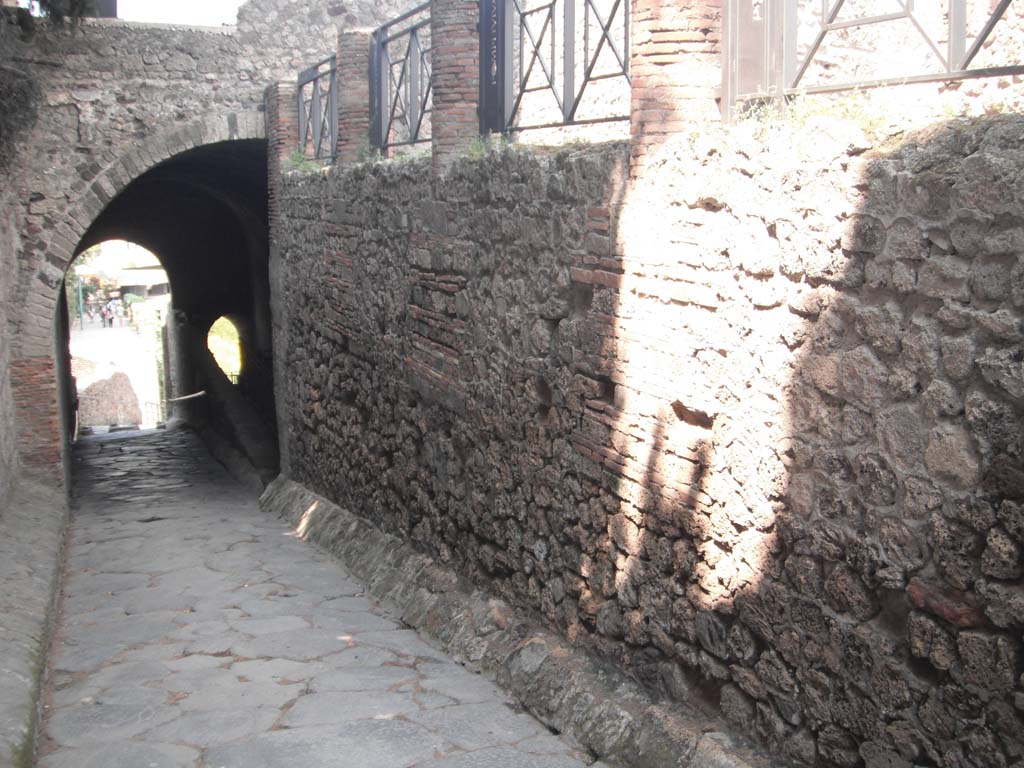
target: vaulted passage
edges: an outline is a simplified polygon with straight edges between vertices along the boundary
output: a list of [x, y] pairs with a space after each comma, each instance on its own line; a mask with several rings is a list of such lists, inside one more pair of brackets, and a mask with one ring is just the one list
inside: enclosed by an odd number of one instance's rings
[[[101, 242], [117, 239], [131, 241], [153, 252], [166, 268], [173, 298], [164, 329], [168, 411], [171, 422], [184, 421], [203, 433], [209, 442], [247, 458], [266, 482], [276, 473], [277, 463], [273, 391], [268, 265], [266, 145], [261, 139], [219, 142], [185, 151], [141, 174], [108, 204], [87, 230], [78, 247], [79, 253]], [[221, 317], [227, 317], [238, 331], [242, 369], [237, 377], [228, 377], [217, 364], [206, 345], [210, 326]]]

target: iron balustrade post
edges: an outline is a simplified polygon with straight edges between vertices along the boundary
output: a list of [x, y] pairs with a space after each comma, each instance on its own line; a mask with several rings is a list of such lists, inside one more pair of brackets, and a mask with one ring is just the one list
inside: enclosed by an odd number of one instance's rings
[[321, 101], [321, 90], [319, 78], [312, 80], [312, 91], [309, 116], [314, 152], [314, 157], [318, 156], [321, 143], [322, 134], [323, 116]]
[[302, 81], [302, 75], [300, 74], [296, 97], [297, 101], [296, 106], [298, 114], [298, 127], [299, 147], [304, 149], [306, 143], [307, 125], [308, 115], [306, 109], [304, 90], [304, 85]]
[[563, 90], [562, 97], [563, 119], [564, 123], [571, 123], [574, 117], [576, 101], [575, 72], [575, 0], [563, 0], [563, 49], [562, 53], [563, 65]]
[[369, 88], [370, 110], [369, 142], [371, 147], [379, 152], [383, 152], [386, 143], [385, 128], [386, 123], [384, 114], [387, 102], [387, 91], [386, 74], [383, 70], [383, 60], [384, 52], [381, 29], [371, 33], [370, 43], [369, 66]]
[[[328, 101], [326, 120], [329, 137], [329, 157], [334, 158], [337, 152], [339, 133], [337, 87], [337, 78], [336, 59], [332, 57], [330, 63]], [[318, 144], [318, 157], [320, 154], [320, 148]]]
[[724, 0], [722, 7], [722, 75], [720, 109], [723, 120], [730, 123], [736, 116], [737, 92], [738, 45], [738, 4], [742, 0]]
[[623, 14], [623, 22], [624, 70], [624, 74], [631, 85], [631, 33], [630, 24], [632, 12], [631, 4], [632, 0], [625, 0]]
[[790, 15], [790, 7], [796, 5], [796, 0], [766, 0], [767, 11], [765, 19], [765, 40], [766, 88], [767, 94], [777, 109], [781, 110], [785, 103], [785, 92], [789, 84], [787, 77], [787, 66], [788, 62], [787, 49], [788, 42], [787, 37], [787, 21]]
[[406, 103], [407, 119], [410, 135], [408, 140], [413, 141], [418, 139], [420, 108], [420, 85], [421, 51], [418, 34], [414, 29], [411, 33], [407, 51], [407, 64], [408, 68], [407, 79]]
[[511, 117], [508, 113], [512, 102], [512, 82], [514, 75], [512, 63], [513, 49], [512, 45], [514, 0], [481, 0], [479, 8], [480, 75], [479, 119], [481, 133], [504, 132]]
[[948, 27], [948, 40], [947, 71], [951, 72], [959, 70], [966, 51], [967, 15], [966, 0], [949, 0]]
[[782, 20], [783, 28], [783, 79], [785, 88], [792, 87], [797, 73], [798, 62], [797, 57], [797, 49], [799, 14], [799, 5], [798, 0], [783, 0], [785, 7], [784, 15]]
[[514, 25], [516, 6], [515, 0], [500, 0], [499, 31], [499, 42], [498, 51], [500, 55], [499, 65], [503, 74], [500, 78], [501, 87], [500, 100], [501, 107], [500, 111], [503, 131], [510, 127], [513, 116], [511, 112], [513, 100], [513, 80], [515, 73], [513, 64], [514, 50]]

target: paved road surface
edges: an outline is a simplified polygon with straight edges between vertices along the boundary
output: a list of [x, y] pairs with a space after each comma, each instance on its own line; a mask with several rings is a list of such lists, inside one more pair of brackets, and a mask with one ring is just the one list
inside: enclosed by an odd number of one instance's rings
[[76, 498], [63, 591], [62, 613], [52, 658], [40, 760], [43, 768], [319, 768], [577, 768], [589, 763], [528, 715], [520, 713], [494, 685], [458, 665], [385, 614], [342, 569], [314, 547], [292, 537], [283, 524], [258, 510], [255, 497], [229, 479], [189, 431], [89, 438], [76, 451]]

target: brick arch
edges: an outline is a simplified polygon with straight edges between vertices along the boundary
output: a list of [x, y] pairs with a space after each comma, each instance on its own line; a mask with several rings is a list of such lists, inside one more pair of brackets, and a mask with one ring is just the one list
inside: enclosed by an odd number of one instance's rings
[[77, 197], [63, 210], [61, 222], [49, 232], [47, 245], [22, 284], [13, 337], [10, 371], [21, 462], [24, 469], [46, 481], [60, 484], [67, 473], [54, 333], [59, 295], [66, 271], [77, 254], [80, 241], [92, 223], [113, 199], [138, 178], [161, 163], [183, 152], [206, 145], [238, 140], [264, 139], [267, 133], [262, 113], [254, 112], [209, 115], [172, 130], [159, 132], [113, 156], [108, 164], [87, 180]]
[[52, 348], [52, 323], [39, 323], [38, 319], [52, 319], [56, 310], [58, 294], [66, 272], [77, 253], [78, 245], [88, 228], [105, 207], [133, 181], [159, 164], [181, 153], [204, 145], [236, 140], [265, 138], [265, 125], [262, 113], [238, 113], [203, 118], [178, 128], [158, 133], [124, 151], [94, 177], [65, 210], [62, 222], [54, 231], [34, 276], [24, 293], [25, 305], [37, 318], [36, 323], [22, 323], [15, 337], [14, 352], [17, 358], [49, 354]]

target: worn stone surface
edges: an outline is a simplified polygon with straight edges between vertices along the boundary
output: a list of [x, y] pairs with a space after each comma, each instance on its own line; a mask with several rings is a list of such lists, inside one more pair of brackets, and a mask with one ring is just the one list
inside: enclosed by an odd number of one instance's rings
[[[767, 768], [781, 763], [722, 731], [724, 724], [695, 700], [668, 707], [656, 702], [644, 688], [596, 657], [571, 646], [537, 624], [532, 614], [512, 608], [402, 541], [296, 483], [280, 477], [261, 496], [261, 507], [290, 521], [299, 537], [314, 541], [337, 556], [345, 568], [366, 585], [368, 595], [392, 607], [402, 620], [440, 645], [458, 661], [491, 677], [553, 731], [565, 734], [610, 765], [637, 768]], [[512, 738], [529, 730], [528, 717], [504, 718], [487, 693], [490, 686], [482, 677], [450, 676], [451, 661], [437, 660], [418, 684], [424, 696], [453, 702], [443, 709], [410, 712], [404, 717], [448, 734], [460, 733], [463, 744], [476, 743], [480, 750], [459, 758], [458, 765], [534, 765], [539, 758], [484, 746], [495, 728]], [[311, 682], [315, 693], [287, 713], [286, 718], [323, 724], [326, 713], [370, 706], [375, 698], [366, 696], [366, 682], [345, 668], [342, 675], [320, 675]], [[437, 653], [412, 634], [373, 632], [362, 635], [390, 650], [403, 647], [418, 657], [436, 657]]]
[[[288, 374], [283, 417], [294, 479], [415, 545], [518, 606], [538, 610], [572, 642], [593, 644], [654, 688], [691, 695], [672, 665], [724, 698], [730, 716], [784, 756], [823, 765], [883, 764], [892, 753], [921, 764], [955, 767], [979, 762], [978, 738], [993, 766], [1019, 760], [1021, 681], [1006, 688], [1024, 628], [1019, 513], [1024, 477], [1021, 331], [1024, 214], [1019, 188], [1024, 120], [1004, 117], [958, 121], [873, 148], [858, 127], [820, 119], [784, 131], [754, 122], [672, 138], [632, 186], [622, 183], [623, 149], [597, 146], [542, 157], [515, 150], [458, 162], [436, 182], [415, 162], [369, 165], [283, 180], [278, 243], [289, 319], [282, 364]], [[982, 690], [1000, 708], [961, 727], [961, 710]]]
[[49, 638], [52, 602], [57, 588], [59, 562], [66, 516], [66, 503], [62, 493], [25, 481], [21, 482], [0, 508], [0, 613], [0, 767], [25, 768], [31, 764], [41, 680]]
[[419, 639], [327, 555], [306, 544], [275, 519], [259, 511], [256, 496], [231, 480], [190, 431], [171, 431], [124, 437], [87, 438], [76, 450], [75, 509], [70, 529], [60, 617], [51, 665], [39, 766], [209, 766], [226, 767], [352, 765], [394, 768], [496, 764], [529, 768], [570, 768], [594, 761], [526, 714], [499, 688]]

